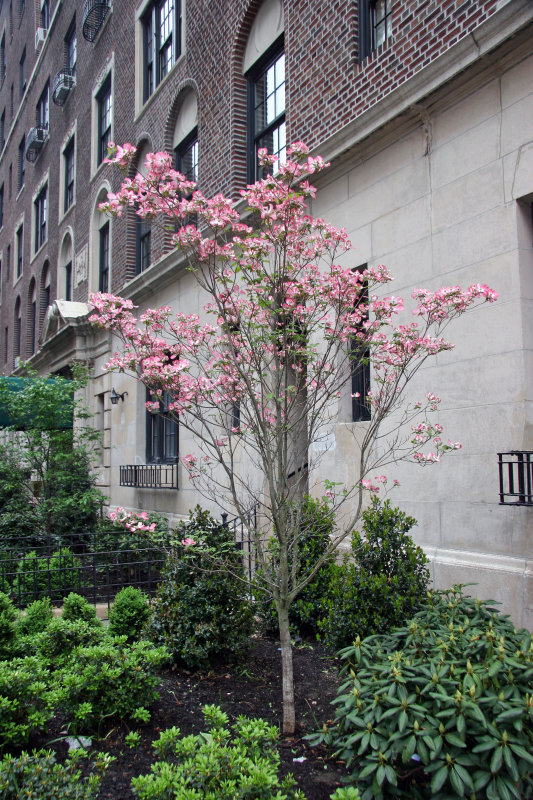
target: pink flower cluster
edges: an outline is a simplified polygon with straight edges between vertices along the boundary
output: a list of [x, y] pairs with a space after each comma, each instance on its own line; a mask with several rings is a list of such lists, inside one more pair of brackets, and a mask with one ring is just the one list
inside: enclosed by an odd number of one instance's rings
[[149, 518], [147, 512], [138, 512], [128, 511], [122, 507], [117, 507], [115, 511], [110, 511], [108, 514], [108, 518], [115, 523], [123, 524], [125, 528], [131, 532], [149, 531], [151, 532], [155, 531], [156, 523], [148, 523]]
[[[170, 308], [150, 309], [136, 319], [132, 302], [109, 294], [93, 293], [91, 321], [122, 338], [123, 346], [107, 363], [106, 369], [133, 373], [151, 389], [155, 399], [170, 396], [167, 410], [186, 420], [206, 421], [201, 432], [213, 458], [221, 460], [229, 440], [224, 431], [206, 423], [239, 404], [240, 423], [232, 432], [262, 438], [261, 448], [283, 434], [303, 395], [309, 412], [327, 408], [332, 397], [339, 397], [348, 379], [351, 365], [369, 360], [372, 367], [372, 390], [366, 398], [375, 419], [383, 418], [396, 409], [408, 382], [425, 360], [454, 347], [441, 335], [448, 321], [477, 304], [495, 301], [497, 293], [481, 283], [462, 291], [459, 287], [445, 287], [435, 292], [417, 288], [413, 293], [417, 320], [405, 325], [392, 322], [404, 308], [402, 297], [382, 296], [381, 288], [393, 278], [382, 264], [358, 272], [338, 263], [351, 247], [346, 231], [309, 215], [307, 203], [316, 193], [307, 178], [327, 166], [320, 156], [311, 156], [307, 145], [297, 142], [287, 149], [287, 160], [282, 164], [262, 150], [259, 155], [261, 163], [278, 169], [241, 192], [258, 225], [249, 226], [249, 210], [242, 220], [233, 200], [219, 195], [208, 199], [174, 169], [167, 153], [148, 154], [145, 174], [126, 179], [118, 193], [110, 194], [102, 210], [119, 216], [125, 208], [134, 208], [140, 217], [165, 216], [177, 230], [174, 239], [210, 300], [204, 308], [212, 323], [206, 323], [194, 314], [173, 313]], [[458, 449], [458, 443], [442, 444], [442, 427], [423, 423], [407, 434], [411, 457], [419, 463], [437, 462], [448, 449]], [[109, 160], [126, 172], [136, 153], [132, 145], [113, 146]], [[205, 462], [189, 454], [181, 458], [192, 479], [206, 470]], [[422, 415], [438, 409], [439, 399], [429, 392], [425, 402], [414, 406]], [[361, 485], [375, 492], [385, 483], [384, 476], [363, 480]], [[421, 447], [431, 442], [432, 452], [422, 455]], [[191, 214], [195, 216], [199, 225], [191, 225]]]

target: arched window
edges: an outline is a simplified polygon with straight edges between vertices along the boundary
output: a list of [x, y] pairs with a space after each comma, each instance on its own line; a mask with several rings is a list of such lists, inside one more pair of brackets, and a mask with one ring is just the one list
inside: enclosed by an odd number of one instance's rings
[[58, 283], [58, 297], [62, 298], [70, 302], [73, 298], [73, 250], [72, 235], [69, 229], [65, 234], [61, 245], [59, 258]]
[[173, 148], [175, 156], [175, 167], [189, 180], [198, 182], [199, 147], [198, 142], [198, 110], [196, 94], [190, 89], [183, 96], [175, 124], [173, 142]]
[[36, 351], [37, 329], [37, 290], [35, 278], [32, 278], [29, 288], [28, 295], [27, 318], [27, 345], [26, 350], [28, 357], [33, 355]]
[[40, 288], [39, 311], [39, 326], [41, 330], [43, 325], [47, 310], [51, 302], [51, 279], [49, 263], [45, 262], [41, 273]]
[[282, 0], [265, 0], [259, 9], [250, 31], [244, 56], [243, 69], [248, 84], [248, 180], [252, 182], [263, 176], [257, 161], [257, 152], [259, 148], [266, 148], [268, 152], [277, 155], [281, 163], [286, 159], [285, 84], [284, 25]]
[[[136, 215], [135, 224], [135, 274], [137, 275], [147, 270], [151, 263], [151, 222]], [[137, 150], [136, 161], [136, 167], [138, 172], [145, 176], [147, 170], [145, 164], [146, 155], [150, 152], [150, 147], [147, 141]]]

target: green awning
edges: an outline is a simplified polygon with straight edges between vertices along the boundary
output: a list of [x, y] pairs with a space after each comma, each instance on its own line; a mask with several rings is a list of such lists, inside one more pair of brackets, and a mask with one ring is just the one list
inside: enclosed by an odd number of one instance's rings
[[[56, 402], [55, 408], [50, 404], [46, 404], [45, 395], [55, 389], [56, 379], [50, 378], [44, 381], [38, 378], [26, 378], [11, 376], [0, 376], [0, 428], [13, 427], [18, 430], [34, 427], [45, 429], [67, 430], [73, 428], [72, 392], [68, 401], [64, 399], [64, 409], [61, 404]], [[23, 391], [28, 393], [20, 407], [13, 403], [17, 394]], [[61, 378], [63, 387], [67, 388], [71, 381]], [[45, 403], [39, 402], [44, 398]]]

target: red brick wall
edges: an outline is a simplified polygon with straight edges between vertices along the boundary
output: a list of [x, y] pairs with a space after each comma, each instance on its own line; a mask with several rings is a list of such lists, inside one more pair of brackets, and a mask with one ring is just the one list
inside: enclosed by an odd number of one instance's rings
[[[169, 149], [183, 90], [193, 88], [198, 98], [200, 154], [200, 186], [206, 194], [222, 191], [236, 196], [246, 181], [246, 82], [241, 71], [247, 37], [261, 0], [186, 0], [186, 22], [184, 55], [135, 121], [135, 0], [114, 0], [114, 10], [95, 44], [84, 41], [81, 30], [82, 2], [62, 2], [41, 66], [10, 133], [10, 85], [14, 84], [15, 116], [19, 108], [18, 64], [25, 45], [28, 81], [36, 59], [34, 45], [35, 23], [34, 5], [26, 0], [26, 10], [19, 26], [18, 0], [13, 0], [14, 22], [12, 40], [7, 17], [9, 3], [4, 0], [0, 25], [0, 37], [5, 25], [7, 74], [0, 90], [0, 113], [6, 107], [6, 134], [10, 139], [0, 158], [0, 185], [4, 183], [5, 203], [4, 224], [0, 232], [0, 250], [4, 253], [2, 299], [0, 310], [0, 372], [12, 366], [3, 364], [3, 330], [8, 325], [12, 347], [13, 310], [18, 296], [22, 299], [22, 342], [27, 341], [27, 299], [33, 275], [39, 285], [44, 262], [50, 262], [54, 300], [59, 246], [67, 225], [73, 227], [75, 254], [89, 241], [92, 215], [97, 190], [105, 178], [115, 190], [121, 184], [119, 171], [104, 166], [93, 180], [91, 173], [91, 93], [96, 80], [110, 55], [114, 52], [114, 137], [117, 142], [149, 140], [154, 150]], [[287, 67], [287, 119], [289, 140], [301, 139], [315, 147], [337, 130], [360, 115], [472, 31], [496, 11], [496, 0], [443, 0], [405, 0], [392, 3], [392, 36], [361, 64], [358, 58], [357, 0], [284, 0]], [[35, 123], [35, 105], [47, 78], [52, 79], [63, 63], [63, 40], [75, 11], [77, 16], [78, 84], [62, 109], [50, 104], [50, 138], [35, 165], [26, 163], [26, 185], [16, 200], [18, 143]], [[112, 291], [120, 292], [135, 270], [135, 223], [131, 216], [113, 222]], [[60, 144], [75, 119], [77, 128], [76, 203], [58, 229]], [[45, 172], [49, 170], [49, 233], [46, 247], [32, 263], [30, 236], [33, 192]], [[24, 276], [16, 286], [5, 278], [7, 243], [12, 243], [11, 276], [14, 264], [14, 227], [21, 212], [25, 212]], [[169, 234], [153, 228], [152, 255], [155, 260], [168, 246]], [[74, 299], [86, 300], [87, 283], [74, 288]], [[12, 196], [8, 190], [9, 164], [13, 169]]]

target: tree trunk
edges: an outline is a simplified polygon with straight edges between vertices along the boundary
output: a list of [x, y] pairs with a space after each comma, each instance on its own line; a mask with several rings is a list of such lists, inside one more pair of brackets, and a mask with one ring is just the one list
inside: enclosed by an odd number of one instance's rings
[[292, 735], [295, 731], [295, 714], [294, 691], [293, 668], [292, 648], [290, 632], [288, 609], [283, 607], [278, 607], [278, 618], [281, 648], [282, 668], [282, 692], [283, 720], [282, 733], [286, 735]]

